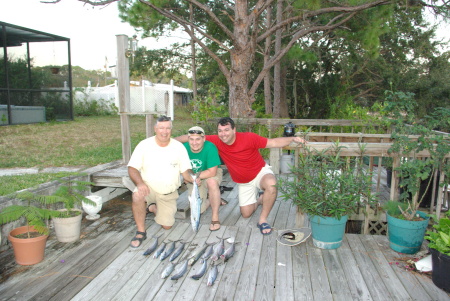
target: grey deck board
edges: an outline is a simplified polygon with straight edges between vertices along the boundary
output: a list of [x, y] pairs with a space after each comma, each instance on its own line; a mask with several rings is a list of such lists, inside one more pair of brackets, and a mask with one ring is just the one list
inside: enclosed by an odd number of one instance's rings
[[[237, 187], [226, 174], [222, 185], [235, 188], [223, 193], [222, 197], [229, 201], [229, 205], [221, 206], [219, 212], [222, 225], [220, 230], [213, 232], [209, 231], [211, 212], [210, 208], [202, 215], [200, 229], [196, 234], [192, 230], [189, 217], [177, 219], [173, 229], [164, 230], [154, 223], [152, 214], [148, 215], [146, 221], [148, 239], [137, 249], [130, 248], [129, 243], [135, 231], [131, 210], [131, 202], [129, 197], [109, 205], [111, 211], [101, 212], [101, 219], [84, 223], [81, 239], [77, 243], [66, 244], [58, 243], [52, 235], [48, 242], [44, 261], [31, 267], [21, 267], [9, 262], [0, 287], [0, 300], [223, 300], [450, 300], [449, 295], [436, 287], [428, 276], [405, 270], [392, 263], [406, 256], [392, 251], [385, 236], [367, 236], [355, 234], [346, 234], [341, 247], [336, 250], [322, 250], [314, 247], [310, 237], [305, 243], [292, 247], [281, 245], [275, 239], [281, 230], [295, 228], [296, 207], [292, 203], [277, 199], [267, 221], [274, 227], [274, 233], [264, 237], [256, 226], [262, 206], [249, 218], [243, 218], [240, 213], [237, 197]], [[152, 244], [152, 236], [160, 236], [159, 242], [182, 239], [188, 243], [178, 261], [183, 261], [204, 244], [216, 242], [221, 238], [234, 237], [238, 242], [235, 255], [227, 262], [218, 265], [219, 275], [213, 286], [206, 286], [209, 269], [200, 281], [189, 278], [200, 269], [201, 261], [189, 267], [185, 275], [180, 280], [161, 279], [161, 273], [168, 263], [168, 259], [161, 261], [142, 254]], [[12, 255], [7, 251], [0, 255], [1, 260], [13, 259]]]

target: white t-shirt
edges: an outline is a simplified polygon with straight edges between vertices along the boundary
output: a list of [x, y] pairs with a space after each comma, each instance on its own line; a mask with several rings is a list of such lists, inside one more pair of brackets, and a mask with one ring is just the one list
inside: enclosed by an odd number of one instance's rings
[[133, 152], [128, 165], [140, 171], [142, 179], [151, 189], [160, 194], [168, 194], [178, 189], [181, 184], [180, 174], [191, 168], [190, 160], [187, 152], [183, 144], [171, 138], [169, 144], [165, 147], [160, 147], [156, 142], [154, 136], [142, 141], [138, 144]]

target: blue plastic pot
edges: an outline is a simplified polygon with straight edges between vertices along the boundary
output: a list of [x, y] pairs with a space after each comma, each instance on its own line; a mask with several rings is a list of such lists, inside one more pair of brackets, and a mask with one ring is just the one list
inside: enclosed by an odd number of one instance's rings
[[335, 218], [329, 217], [314, 216], [310, 216], [311, 227], [312, 231], [313, 244], [317, 247], [323, 249], [335, 249], [341, 246], [343, 237], [345, 232], [345, 228], [348, 216], [343, 216], [340, 220]]
[[425, 232], [429, 222], [429, 219], [424, 212], [417, 211], [420, 217], [425, 219], [421, 221], [410, 221], [396, 218], [386, 214], [387, 218], [388, 228], [388, 234], [389, 238], [390, 246], [393, 250], [400, 253], [413, 254], [419, 251], [421, 247], [424, 238]]

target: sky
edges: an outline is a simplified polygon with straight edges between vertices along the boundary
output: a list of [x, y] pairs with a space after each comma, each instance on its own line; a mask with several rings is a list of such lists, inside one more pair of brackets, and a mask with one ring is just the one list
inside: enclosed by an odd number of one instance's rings
[[[117, 4], [113, 3], [105, 7], [92, 7], [76, 0], [63, 0], [56, 4], [44, 4], [37, 0], [0, 0], [0, 21], [65, 37], [71, 38], [71, 57], [73, 66], [79, 66], [88, 70], [104, 70], [105, 65], [111, 66], [116, 64], [116, 35], [123, 34], [132, 37], [136, 31], [128, 24], [121, 22], [118, 16]], [[60, 65], [67, 64], [65, 47], [66, 43], [52, 43], [32, 43], [36, 44], [48, 44], [42, 45], [49, 54], [33, 56], [33, 53], [40, 53], [36, 50], [30, 55], [35, 58], [35, 66], [52, 65]], [[163, 38], [158, 41], [152, 38], [148, 38], [139, 41], [139, 46], [144, 46], [148, 49], [154, 49], [168, 46], [174, 42], [179, 41], [180, 37]], [[445, 26], [441, 26], [439, 33], [439, 39], [445, 38], [448, 42], [449, 33]], [[41, 58], [47, 58], [46, 62]], [[59, 60], [62, 56], [63, 60]]]
[[[113, 3], [105, 7], [93, 7], [82, 3], [76, 0], [63, 0], [56, 4], [44, 4], [37, 0], [0, 0], [0, 21], [52, 34], [70, 38], [72, 65], [81, 67], [88, 70], [103, 70], [105, 65], [105, 58], [107, 58], [107, 65], [115, 65], [117, 56], [116, 35], [123, 34], [132, 37], [136, 31], [127, 23], [123, 23], [118, 16], [117, 4]], [[66, 43], [50, 43], [32, 43], [36, 44], [45, 44], [46, 52], [51, 51], [50, 55], [46, 55], [48, 61], [35, 61], [35, 65], [58, 65], [67, 64]], [[157, 40], [150, 38], [139, 41], [139, 46], [145, 46], [149, 49], [160, 48], [161, 45], [167, 46], [176, 41], [177, 37]], [[30, 56], [37, 58], [32, 52]], [[62, 60], [58, 61], [61, 56]]]

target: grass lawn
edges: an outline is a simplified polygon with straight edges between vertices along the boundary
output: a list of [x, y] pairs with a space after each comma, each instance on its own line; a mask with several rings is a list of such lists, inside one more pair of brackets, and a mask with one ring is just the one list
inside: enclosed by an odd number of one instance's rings
[[[35, 167], [39, 168], [52, 167], [75, 166], [91, 167], [121, 159], [122, 154], [120, 120], [120, 116], [97, 116], [93, 117], [77, 117], [74, 121], [6, 126], [0, 127], [0, 168], [14, 168], [19, 167], [26, 168]], [[0, 195], [4, 195], [50, 181], [68, 174], [33, 174], [24, 176], [4, 176], [0, 178]], [[182, 108], [175, 111], [175, 116], [173, 136], [184, 134], [194, 123], [187, 109]], [[141, 116], [131, 116], [130, 121], [131, 141], [132, 139], [132, 150], [138, 142], [145, 138], [145, 118]]]

